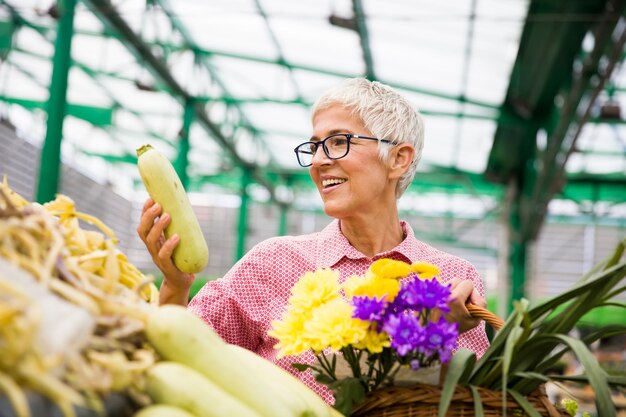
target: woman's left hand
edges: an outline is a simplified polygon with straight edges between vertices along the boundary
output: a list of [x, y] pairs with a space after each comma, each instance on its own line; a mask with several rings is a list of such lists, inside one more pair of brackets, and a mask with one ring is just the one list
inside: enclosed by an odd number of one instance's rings
[[451, 281], [451, 297], [453, 301], [449, 303], [450, 308], [450, 312], [444, 316], [450, 322], [459, 322], [459, 332], [462, 333], [472, 329], [480, 324], [480, 319], [472, 317], [465, 305], [467, 302], [484, 308], [487, 305], [485, 300], [474, 287], [471, 280], [463, 280], [456, 278]]

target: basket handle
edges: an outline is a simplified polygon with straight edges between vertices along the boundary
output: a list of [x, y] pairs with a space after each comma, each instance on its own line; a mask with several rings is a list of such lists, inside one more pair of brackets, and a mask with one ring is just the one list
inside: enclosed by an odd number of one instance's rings
[[466, 306], [471, 316], [477, 318], [484, 320], [488, 324], [496, 331], [501, 329], [505, 321], [495, 314], [485, 308], [469, 303], [467, 303]]

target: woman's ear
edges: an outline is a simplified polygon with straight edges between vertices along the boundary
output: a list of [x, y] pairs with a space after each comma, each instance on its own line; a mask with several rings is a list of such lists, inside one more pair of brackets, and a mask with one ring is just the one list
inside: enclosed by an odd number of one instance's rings
[[415, 152], [413, 145], [406, 143], [400, 143], [393, 148], [390, 152], [389, 162], [390, 178], [400, 178], [409, 168], [414, 158]]

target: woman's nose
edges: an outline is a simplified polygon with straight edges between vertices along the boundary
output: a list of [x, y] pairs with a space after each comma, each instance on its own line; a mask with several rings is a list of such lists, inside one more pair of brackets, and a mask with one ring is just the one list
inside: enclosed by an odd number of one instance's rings
[[321, 146], [318, 146], [314, 154], [313, 155], [312, 161], [312, 165], [318, 165], [316, 166], [323, 165], [329, 163], [332, 161], [327, 155], [323, 148], [323, 146], [319, 145]]

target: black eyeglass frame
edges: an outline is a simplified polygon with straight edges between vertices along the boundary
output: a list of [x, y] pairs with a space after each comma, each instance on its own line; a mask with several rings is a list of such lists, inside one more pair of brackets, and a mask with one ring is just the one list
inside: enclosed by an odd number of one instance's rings
[[[312, 165], [312, 162], [306, 165], [303, 164], [300, 159], [300, 154], [308, 154], [313, 158], [321, 145], [325, 154], [329, 159], [336, 160], [341, 159], [348, 155], [350, 148], [351, 139], [355, 138], [360, 139], [373, 140], [394, 145], [394, 141], [390, 140], [364, 136], [360, 135], [339, 133], [331, 135], [320, 141], [314, 142], [310, 140], [299, 145], [294, 149], [299, 165], [303, 167], [308, 167]], [[346, 152], [342, 156], [336, 157], [330, 156], [330, 152], [326, 145], [326, 140], [337, 136], [341, 136], [345, 137], [347, 141]], [[311, 145], [315, 146], [315, 150], [311, 151], [305, 147]]]

